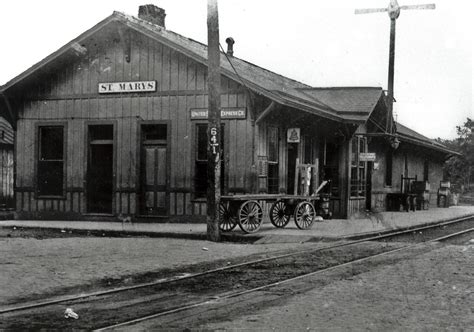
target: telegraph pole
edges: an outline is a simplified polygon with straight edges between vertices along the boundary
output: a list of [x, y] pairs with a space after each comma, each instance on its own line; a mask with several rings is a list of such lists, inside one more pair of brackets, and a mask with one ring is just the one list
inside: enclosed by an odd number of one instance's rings
[[388, 82], [388, 93], [387, 97], [388, 101], [387, 108], [386, 131], [392, 135], [394, 130], [392, 121], [393, 117], [394, 88], [394, 76], [395, 54], [395, 44], [396, 22], [400, 14], [401, 10], [435, 9], [435, 4], [410, 5], [400, 6], [396, 0], [390, 0], [389, 4], [387, 8], [380, 8], [358, 9], [355, 10], [355, 14], [365, 14], [381, 12], [387, 12], [391, 21], [390, 28], [389, 57]]
[[220, 66], [219, 33], [218, 10], [217, 0], [208, 0], [208, 16], [207, 20], [208, 32], [208, 129], [208, 142], [207, 155], [208, 159], [207, 176], [207, 239], [216, 242], [220, 241], [219, 218], [220, 188], [220, 138], [221, 134], [220, 117]]

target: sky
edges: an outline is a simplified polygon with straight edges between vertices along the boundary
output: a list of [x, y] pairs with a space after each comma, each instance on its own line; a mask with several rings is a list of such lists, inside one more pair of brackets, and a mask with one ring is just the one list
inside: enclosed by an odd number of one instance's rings
[[[348, 86], [375, 86], [387, 89], [390, 20], [387, 13], [355, 15], [354, 10], [360, 8], [387, 8], [388, 0], [219, 0], [220, 41], [224, 46], [226, 37], [232, 36], [235, 40], [234, 56], [315, 87]], [[464, 123], [467, 117], [474, 118], [473, 32], [474, 28], [472, 16], [473, 2], [468, 0], [399, 0], [400, 5], [436, 3], [436, 10], [404, 10], [397, 21], [394, 93], [395, 97], [394, 112], [398, 121], [428, 137], [455, 138], [455, 127]], [[80, 1], [34, 0], [12, 1], [0, 1], [0, 85], [7, 82], [116, 11], [137, 16], [139, 5], [153, 3], [167, 11], [165, 28], [207, 44], [207, 0], [84, 0]]]

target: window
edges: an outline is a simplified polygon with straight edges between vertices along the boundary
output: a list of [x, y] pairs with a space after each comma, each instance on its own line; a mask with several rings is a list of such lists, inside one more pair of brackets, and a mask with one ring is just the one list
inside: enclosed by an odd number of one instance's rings
[[167, 137], [167, 125], [165, 124], [144, 124], [146, 125], [142, 125], [142, 137], [144, 141], [148, 141], [152, 143], [160, 142], [161, 141], [162, 143], [166, 143]]
[[389, 149], [386, 153], [386, 159], [385, 178], [385, 185], [388, 186], [392, 186], [392, 180], [393, 168], [392, 170], [393, 164], [393, 152], [391, 148], [392, 147], [387, 148]]
[[[207, 128], [208, 128], [207, 124], [196, 124], [196, 140], [195, 163], [194, 186], [194, 194], [195, 198], [205, 198], [207, 191], [207, 145]], [[224, 158], [223, 154], [224, 146], [224, 125], [221, 125], [221, 132], [220, 130], [221, 140], [220, 147], [222, 155], [221, 156], [221, 191], [224, 186]]]
[[268, 179], [267, 177], [268, 185], [268, 193], [275, 194], [279, 192], [279, 162], [278, 164], [279, 156], [279, 132], [277, 127], [268, 127], [267, 135], [268, 139]]
[[64, 126], [43, 126], [39, 128], [39, 135], [38, 139], [39, 143], [37, 170], [37, 194], [43, 196], [63, 196], [64, 164]]
[[350, 187], [351, 197], [365, 197], [366, 185], [366, 175], [367, 161], [360, 161], [360, 153], [364, 153], [367, 152], [367, 143], [366, 138], [357, 136], [352, 139], [351, 169], [351, 185]]

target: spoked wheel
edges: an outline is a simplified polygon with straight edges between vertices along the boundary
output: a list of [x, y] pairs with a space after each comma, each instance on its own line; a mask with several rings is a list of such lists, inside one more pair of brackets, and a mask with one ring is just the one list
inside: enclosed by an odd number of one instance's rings
[[277, 201], [272, 204], [270, 211], [270, 219], [272, 224], [276, 227], [280, 228], [284, 228], [288, 223], [290, 219], [290, 215], [288, 214], [287, 213], [287, 206], [284, 201]]
[[240, 228], [246, 233], [252, 233], [256, 232], [260, 229], [263, 219], [263, 211], [260, 205], [257, 201], [245, 201], [240, 207], [238, 213], [238, 219]]
[[316, 215], [314, 207], [310, 202], [300, 202], [296, 207], [294, 214], [294, 217], [296, 226], [300, 229], [306, 229], [311, 227], [313, 223], [315, 215]]
[[224, 232], [233, 230], [237, 224], [237, 221], [235, 217], [232, 213], [230, 207], [230, 203], [228, 202], [220, 202], [219, 207], [219, 229]]

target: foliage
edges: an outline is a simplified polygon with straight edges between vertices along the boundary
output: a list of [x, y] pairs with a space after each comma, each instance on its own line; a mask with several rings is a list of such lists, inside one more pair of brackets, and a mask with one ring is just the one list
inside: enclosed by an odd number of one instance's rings
[[444, 167], [445, 177], [455, 184], [467, 188], [474, 184], [474, 121], [468, 117], [466, 121], [462, 126], [456, 126], [456, 129], [458, 137], [452, 140], [445, 140], [438, 138], [437, 141], [443, 144], [450, 149], [460, 153], [460, 156], [454, 156], [447, 160]]

